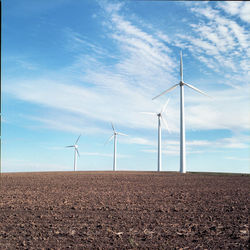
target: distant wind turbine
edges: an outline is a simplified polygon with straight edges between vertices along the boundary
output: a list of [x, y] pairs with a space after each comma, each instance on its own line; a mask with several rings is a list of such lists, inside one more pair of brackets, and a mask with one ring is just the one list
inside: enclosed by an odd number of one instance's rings
[[113, 125], [113, 123], [111, 123], [111, 124], [113, 131], [113, 135], [109, 138], [105, 144], [111, 140], [112, 140], [113, 136], [114, 138], [114, 148], [113, 163], [113, 171], [116, 171], [116, 155], [117, 139], [117, 135], [128, 136], [128, 135], [116, 131]]
[[180, 172], [182, 173], [186, 173], [186, 156], [185, 137], [185, 122], [184, 103], [184, 85], [204, 95], [209, 97], [207, 94], [195, 87], [191, 85], [184, 82], [183, 79], [183, 73], [182, 54], [182, 50], [180, 53], [180, 78], [181, 78], [179, 83], [174, 85], [170, 88], [166, 90], [160, 94], [154, 97], [153, 100], [173, 90], [178, 86], [180, 86]]
[[77, 144], [79, 140], [81, 135], [80, 134], [76, 141], [74, 145], [66, 146], [67, 147], [74, 147], [74, 171], [76, 171], [77, 167], [77, 154], [79, 158], [80, 156], [78, 149], [78, 145]]
[[162, 122], [168, 131], [169, 132], [170, 132], [166, 121], [162, 115], [165, 113], [167, 105], [168, 105], [169, 99], [168, 99], [164, 105], [160, 113], [155, 112], [140, 112], [144, 114], [155, 115], [158, 117], [158, 161], [157, 170], [158, 172], [161, 171], [162, 162], [161, 157], [161, 120]]

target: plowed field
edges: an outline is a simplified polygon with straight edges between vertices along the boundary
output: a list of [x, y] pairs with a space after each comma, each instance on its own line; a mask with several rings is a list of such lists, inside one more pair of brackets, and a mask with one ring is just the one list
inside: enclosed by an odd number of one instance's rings
[[77, 249], [136, 249], [140, 248], [157, 249], [228, 249], [248, 249], [249, 239], [249, 201], [250, 175], [183, 174], [175, 173], [135, 172], [53, 172], [49, 173], [17, 173], [1, 175], [0, 208], [0, 249], [64, 249], [68, 248]]

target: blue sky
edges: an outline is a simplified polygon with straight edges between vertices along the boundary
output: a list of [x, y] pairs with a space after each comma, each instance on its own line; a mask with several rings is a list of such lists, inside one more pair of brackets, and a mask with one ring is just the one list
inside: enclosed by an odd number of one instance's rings
[[162, 131], [163, 155], [162, 170], [167, 171], [179, 171], [179, 89], [152, 101], [152, 98], [173, 85], [179, 82], [179, 52], [183, 49], [184, 80], [209, 94], [213, 99], [208, 98], [186, 88], [185, 97], [187, 154], [187, 171], [224, 172], [250, 173], [250, 89], [249, 79], [250, 38], [249, 31], [250, 15], [250, 2], [194, 2], [148, 1], [40, 0], [2, 0], [2, 153], [1, 160], [3, 172], [26, 171], [64, 171], [73, 169], [73, 150], [64, 146], [73, 144], [79, 134], [83, 134], [79, 142], [80, 158], [78, 162], [78, 170], [112, 170], [113, 143], [103, 145], [112, 133], [111, 120], [118, 131], [130, 135], [118, 138], [118, 149], [117, 170], [157, 170], [157, 119], [140, 113], [141, 111], [158, 112], [169, 96], [170, 100], [165, 117], [172, 132]]

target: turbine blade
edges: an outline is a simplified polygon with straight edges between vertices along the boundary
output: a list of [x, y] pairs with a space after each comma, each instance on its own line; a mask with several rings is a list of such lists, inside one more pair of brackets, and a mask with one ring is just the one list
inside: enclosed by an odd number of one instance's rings
[[67, 147], [76, 147], [73, 145], [69, 146], [64, 146]]
[[168, 131], [170, 133], [171, 133], [168, 125], [166, 120], [162, 117], [161, 116], [162, 120], [162, 121], [165, 127]]
[[80, 156], [80, 154], [77, 148], [75, 148], [76, 151], [78, 155], [79, 158]]
[[114, 137], [114, 133], [105, 143], [104, 145], [105, 145]]
[[185, 83], [183, 84], [194, 90], [210, 98], [212, 98], [204, 92], [200, 90], [192, 85]]
[[157, 115], [157, 113], [149, 112], [139, 112], [142, 114], [153, 115]]
[[170, 99], [168, 97], [168, 99], [164, 105], [161, 111], [161, 115], [162, 114], [165, 112]]
[[127, 136], [129, 135], [123, 133], [117, 132], [118, 135]]
[[180, 52], [180, 74], [181, 82], [183, 82], [183, 68], [182, 55], [182, 49]]
[[114, 132], [115, 132], [115, 130], [112, 122], [111, 121], [111, 125]]
[[109, 139], [110, 142], [111, 140], [114, 136], [113, 134]]
[[79, 140], [81, 136], [81, 134], [80, 134], [75, 143], [75, 146]]
[[153, 98], [151, 99], [153, 100], [165, 94], [166, 93], [171, 91], [176, 88], [179, 84], [180, 83], [176, 84], [170, 88], [164, 91], [160, 94], [156, 96]]

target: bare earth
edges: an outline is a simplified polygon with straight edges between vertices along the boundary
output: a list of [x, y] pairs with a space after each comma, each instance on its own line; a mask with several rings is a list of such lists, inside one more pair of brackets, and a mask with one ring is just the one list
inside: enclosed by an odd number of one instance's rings
[[68, 248], [77, 249], [136, 249], [140, 248], [157, 249], [248, 249], [249, 243], [249, 203], [250, 175], [244, 175], [186, 174], [172, 173], [138, 172], [54, 172], [50, 173], [25, 173], [1, 174], [0, 209], [0, 249], [64, 249]]

